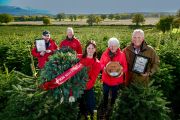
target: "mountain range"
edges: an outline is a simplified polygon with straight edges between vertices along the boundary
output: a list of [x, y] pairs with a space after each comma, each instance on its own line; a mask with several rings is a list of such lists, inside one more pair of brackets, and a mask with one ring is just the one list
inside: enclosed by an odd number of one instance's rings
[[0, 6], [0, 14], [5, 13], [18, 16], [25, 15], [31, 16], [32, 15], [49, 15], [49, 12], [46, 10], [41, 10], [29, 8], [22, 8], [14, 6]]

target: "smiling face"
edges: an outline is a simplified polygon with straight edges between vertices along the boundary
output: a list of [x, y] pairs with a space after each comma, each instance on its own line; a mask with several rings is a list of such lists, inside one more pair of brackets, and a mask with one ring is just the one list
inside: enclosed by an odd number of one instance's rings
[[96, 51], [96, 49], [93, 44], [90, 44], [86, 49], [87, 53], [87, 57], [92, 58], [94, 54]]
[[47, 42], [48, 42], [50, 38], [50, 34], [45, 34], [47, 35], [42, 35], [42, 38]]
[[67, 34], [68, 38], [72, 38], [73, 36], [73, 32], [72, 31], [68, 31]]
[[135, 32], [132, 37], [132, 43], [133, 43], [135, 48], [139, 48], [144, 40], [143, 34], [139, 32]]
[[109, 48], [112, 53], [115, 53], [117, 51], [118, 47], [117, 45], [111, 44], [110, 43]]

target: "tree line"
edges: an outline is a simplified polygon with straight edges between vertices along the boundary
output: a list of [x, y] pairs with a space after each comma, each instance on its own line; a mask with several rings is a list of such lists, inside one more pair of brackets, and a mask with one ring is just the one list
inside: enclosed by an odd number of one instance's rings
[[[135, 13], [129, 14], [98, 14], [82, 15], [68, 14], [62, 13], [60, 13], [55, 16], [13, 16], [9, 14], [0, 14], [0, 23], [8, 23], [12, 21], [43, 21], [44, 26], [45, 25], [47, 25], [51, 24], [51, 20], [54, 19], [58, 21], [62, 21], [66, 19], [68, 19], [72, 22], [77, 20], [78, 18], [81, 22], [84, 18], [88, 24], [89, 25], [91, 26], [95, 24], [97, 25], [106, 19], [113, 20], [130, 19], [132, 19], [132, 23], [137, 26], [138, 26], [144, 23], [145, 22], [145, 18], [146, 16], [140, 13], [133, 14]], [[179, 28], [180, 26], [180, 8], [174, 16], [165, 16], [161, 17], [159, 22], [156, 25], [157, 28], [163, 32], [165, 32], [175, 27], [175, 28]], [[157, 17], [157, 14], [152, 14], [152, 16]]]

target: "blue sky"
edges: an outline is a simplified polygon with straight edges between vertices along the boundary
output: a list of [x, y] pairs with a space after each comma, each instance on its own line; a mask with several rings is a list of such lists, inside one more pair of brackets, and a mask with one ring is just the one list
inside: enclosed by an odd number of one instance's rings
[[62, 12], [67, 13], [77, 13], [75, 14], [82, 13], [114, 13], [133, 12], [176, 12], [179, 8], [180, 10], [180, 0], [0, 0], [0, 4], [2, 5], [19, 6], [17, 7], [27, 8], [31, 8], [44, 10], [48, 10], [50, 13], [55, 14]]

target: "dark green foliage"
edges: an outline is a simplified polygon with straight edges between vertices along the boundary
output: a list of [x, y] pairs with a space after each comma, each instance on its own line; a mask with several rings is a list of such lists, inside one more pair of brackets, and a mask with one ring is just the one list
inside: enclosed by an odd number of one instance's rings
[[92, 26], [94, 22], [95, 24], [96, 20], [96, 16], [92, 14], [93, 15], [89, 15], [87, 21], [85, 21], [89, 24], [88, 25]]
[[178, 28], [180, 27], [180, 17], [176, 18], [173, 20], [173, 27]]
[[132, 22], [136, 24], [137, 27], [138, 25], [139, 27], [140, 23], [144, 23], [145, 22], [144, 15], [142, 14], [135, 14], [134, 16], [133, 14], [132, 21]]
[[44, 25], [48, 25], [51, 24], [50, 18], [43, 18], [43, 23]]
[[9, 98], [10, 94], [5, 92], [7, 90], [12, 89], [12, 85], [18, 82], [17, 74], [14, 73], [14, 71], [9, 72], [7, 68], [5, 66], [5, 72], [0, 71], [0, 108], [0, 112], [2, 112], [1, 110], [4, 109], [7, 104], [7, 102]]
[[[40, 84], [44, 83], [45, 82], [50, 81], [70, 68], [80, 61], [79, 60], [76, 56], [75, 51], [71, 50], [73, 49], [65, 48], [63, 48], [57, 51], [56, 52], [56, 53], [51, 56], [49, 60], [41, 71], [40, 76]], [[59, 86], [59, 87], [52, 90], [51, 91], [56, 99], [64, 98], [64, 101], [69, 101], [70, 90], [72, 89], [73, 93], [73, 95], [75, 98], [75, 100], [80, 97], [83, 92], [85, 88], [86, 82], [87, 79], [88, 81], [88, 76], [86, 67], [83, 68], [83, 69], [74, 76], [67, 81], [63, 84]]]
[[14, 20], [12, 19], [14, 19], [12, 15], [8, 14], [0, 14], [0, 23], [8, 23], [12, 21]]
[[148, 86], [144, 86], [141, 81], [134, 81], [133, 83], [128, 86], [128, 88], [126, 88], [121, 91], [120, 92], [113, 109], [113, 112], [111, 118], [113, 120], [170, 120], [169, 115], [168, 117], [169, 110], [166, 106], [168, 103], [163, 96], [163, 94], [159, 91], [158, 91], [156, 87], [152, 86], [152, 84], [151, 82]]
[[77, 104], [76, 102], [74, 103], [68, 104], [70, 103], [61, 103], [61, 101], [57, 99], [56, 99], [49, 93], [45, 91], [43, 91], [37, 88], [34, 83], [35, 83], [35, 79], [28, 77], [30, 78], [26, 78], [24, 77], [19, 84], [11, 86], [14, 88], [11, 90], [7, 91], [7, 92], [12, 94], [9, 99], [8, 103], [5, 109], [2, 110], [4, 111], [0, 113], [0, 118], [4, 120], [33, 120], [37, 119], [46, 120], [52, 119], [53, 120], [65, 120], [76, 119], [78, 110]]
[[159, 22], [158, 22], [156, 26], [157, 28], [158, 29], [162, 31], [164, 34], [167, 30], [168, 31], [171, 29], [173, 20], [174, 18], [170, 16], [169, 17], [161, 18]]

